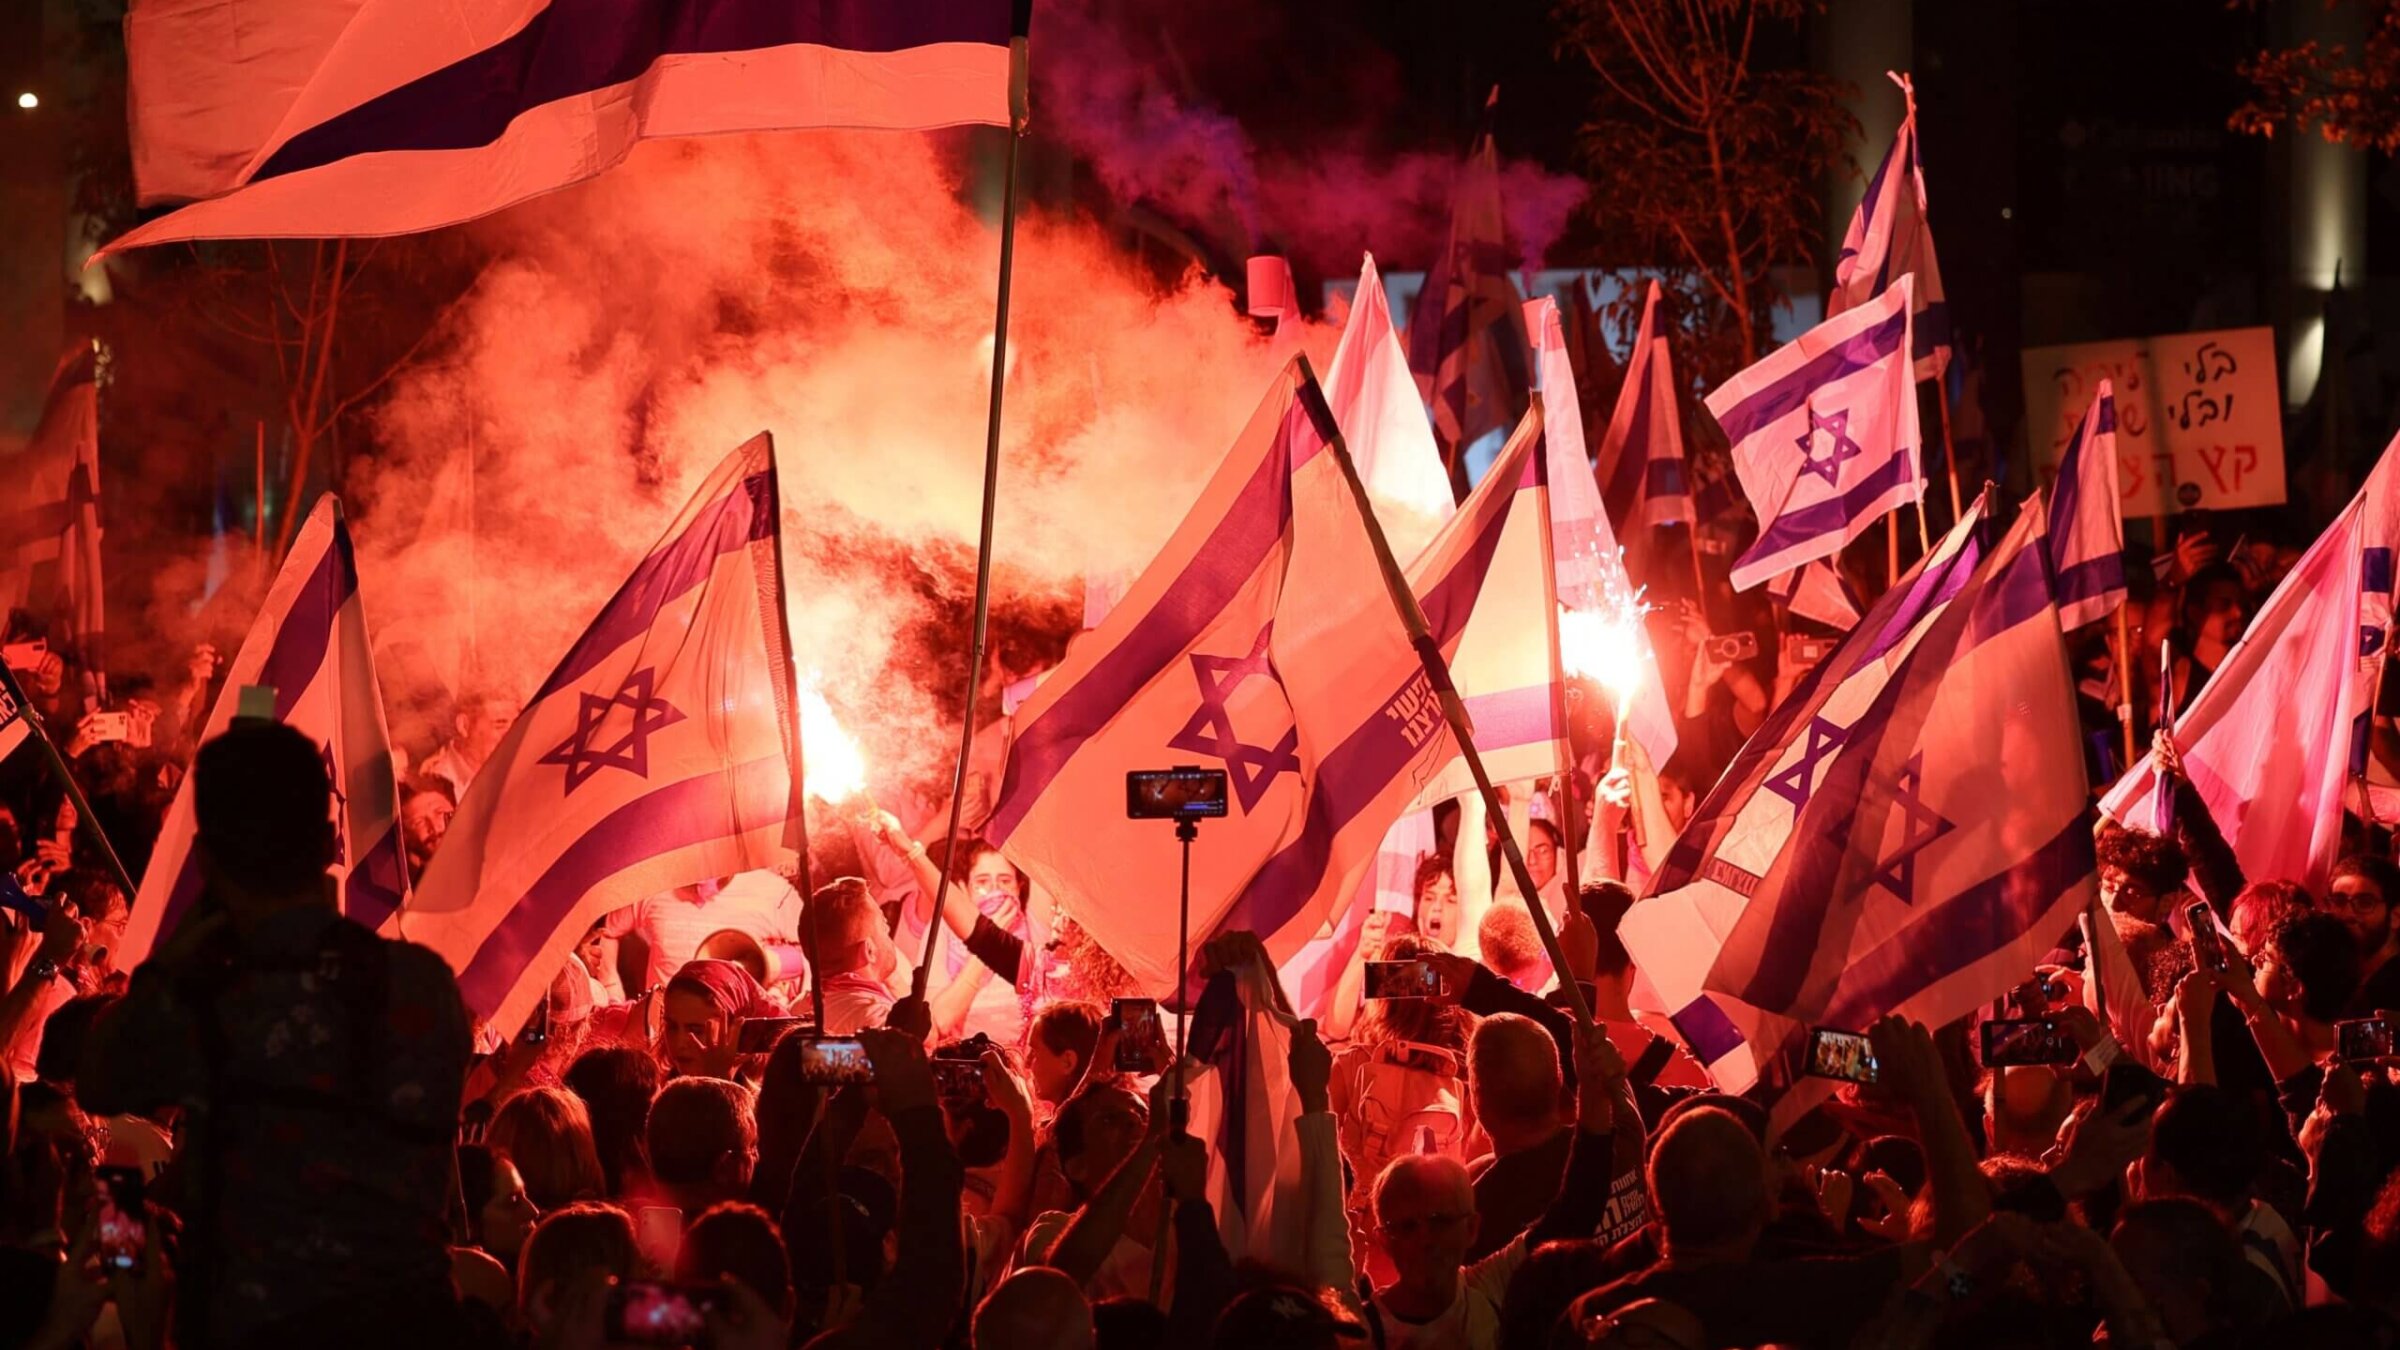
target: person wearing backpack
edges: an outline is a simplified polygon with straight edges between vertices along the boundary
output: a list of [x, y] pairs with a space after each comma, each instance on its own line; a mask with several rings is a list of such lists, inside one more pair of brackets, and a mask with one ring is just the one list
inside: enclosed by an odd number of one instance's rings
[[185, 1350], [335, 1344], [372, 1350], [475, 1345], [484, 1331], [451, 1288], [446, 1205], [457, 1192], [453, 1147], [470, 1050], [470, 1022], [450, 970], [427, 948], [385, 939], [340, 914], [328, 868], [337, 856], [330, 781], [319, 748], [288, 725], [242, 718], [198, 753], [192, 777], [196, 843], [205, 888], [93, 1030], [77, 1085], [89, 1109], [110, 1114], [183, 1106], [185, 1125], [167, 1206], [181, 1214], [176, 1344]]
[[[1352, 1179], [1346, 1195], [1353, 1250], [1374, 1279], [1389, 1279], [1392, 1274], [1372, 1221], [1372, 1182], [1394, 1158], [1412, 1155], [1446, 1156], [1464, 1163], [1482, 1148], [1467, 1091], [1465, 1068], [1467, 1046], [1475, 1018], [1452, 1002], [1421, 999], [1373, 999], [1354, 1030], [1350, 1045], [1335, 1059], [1330, 1086], [1331, 1107], [1339, 1124], [1339, 1142]], [[1405, 935], [1392, 939], [1379, 959], [1409, 961], [1441, 948], [1420, 937]]]

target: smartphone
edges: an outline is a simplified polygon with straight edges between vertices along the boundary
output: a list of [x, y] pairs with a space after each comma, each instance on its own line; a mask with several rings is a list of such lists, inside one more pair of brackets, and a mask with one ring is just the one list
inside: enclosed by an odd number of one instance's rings
[[7, 644], [0, 647], [0, 663], [12, 670], [30, 673], [38, 671], [47, 655], [47, 640], [36, 640], [28, 642]]
[[98, 1215], [96, 1247], [103, 1269], [115, 1272], [135, 1271], [140, 1265], [146, 1238], [145, 1181], [139, 1168], [105, 1166], [96, 1168]]
[[1795, 636], [1786, 640], [1786, 653], [1791, 664], [1804, 667], [1814, 666], [1822, 661], [1838, 647], [1838, 639]]
[[1444, 992], [1440, 971], [1428, 961], [1418, 960], [1369, 961], [1364, 964], [1363, 997], [1370, 999], [1416, 999], [1436, 997]]
[[2343, 1060], [2352, 1062], [2376, 1060], [2392, 1057], [2394, 1053], [2394, 1037], [2390, 1019], [2380, 1016], [2344, 1020], [2336, 1023], [2338, 1052]]
[[2128, 1060], [2120, 1059], [2105, 1070], [2102, 1076], [2101, 1110], [2112, 1113], [2122, 1110], [2129, 1103], [2139, 1100], [2147, 1103], [2147, 1111], [2154, 1111], [2167, 1095], [2168, 1085], [2163, 1078], [2139, 1064]]
[[682, 1285], [645, 1281], [623, 1282], [610, 1292], [603, 1338], [608, 1342], [647, 1346], [706, 1347], [710, 1344], [708, 1324], [711, 1313], [721, 1314], [728, 1306], [726, 1293], [722, 1288], [699, 1285]]
[[123, 742], [129, 740], [132, 734], [132, 721], [129, 713], [104, 711], [89, 714], [82, 730], [94, 742]]
[[1804, 1071], [1806, 1075], [1870, 1085], [1878, 1080], [1877, 1063], [1868, 1037], [1864, 1034], [1820, 1027], [1811, 1029]]
[[981, 1062], [937, 1057], [930, 1061], [939, 1096], [945, 1101], [962, 1102], [981, 1102], [986, 1099], [984, 1069]]
[[2051, 1008], [2067, 1002], [2065, 984], [2052, 976], [2038, 974], [2012, 992], [2008, 1001], [2022, 1017], [2040, 1017], [2048, 1013]]
[[1111, 1018], [1119, 1028], [1113, 1067], [1120, 1073], [1145, 1074], [1158, 1073], [1164, 1065], [1166, 1044], [1156, 1000], [1119, 998], [1112, 1002]]
[[2081, 1056], [2072, 1036], [2053, 1018], [2045, 1016], [1987, 1020], [1981, 1025], [1982, 1063], [1987, 1067], [2059, 1066], [2074, 1063]]
[[2221, 934], [2217, 926], [2213, 910], [2207, 901], [2201, 900], [2186, 906], [2185, 915], [2196, 960], [2205, 968], [2213, 972], [2222, 972], [2228, 969], [2229, 957]]
[[636, 1234], [637, 1250], [646, 1269], [662, 1272], [671, 1271], [679, 1254], [683, 1233], [683, 1216], [680, 1208], [668, 1206], [641, 1206], [636, 1213]]
[[802, 1040], [801, 1069], [804, 1082], [821, 1085], [845, 1085], [870, 1083], [873, 1077], [872, 1067], [863, 1042], [856, 1037], [832, 1037], [805, 1033]]
[[47, 910], [41, 901], [27, 894], [13, 872], [0, 871], [0, 909], [14, 910], [24, 915], [37, 927], [47, 920]]
[[1163, 771], [1129, 771], [1126, 776], [1127, 803], [1126, 814], [1129, 819], [1175, 819], [1224, 817], [1228, 812], [1228, 772], [1181, 766]]
[[795, 1017], [749, 1018], [743, 1021], [737, 1035], [736, 1048], [741, 1055], [770, 1053], [786, 1033], [802, 1024], [802, 1019]]
[[1756, 658], [1760, 652], [1756, 633], [1746, 630], [1728, 635], [1711, 635], [1707, 640], [1707, 652], [1712, 661], [1723, 663], [1739, 662]]

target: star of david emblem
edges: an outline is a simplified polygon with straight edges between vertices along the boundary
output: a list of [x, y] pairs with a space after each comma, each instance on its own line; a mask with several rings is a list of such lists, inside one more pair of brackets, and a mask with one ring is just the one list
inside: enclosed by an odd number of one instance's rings
[[[577, 723], [572, 735], [536, 762], [565, 766], [565, 792], [570, 794], [603, 768], [621, 769], [647, 779], [649, 736], [686, 719], [684, 714], [653, 694], [654, 670], [645, 668], [632, 674], [614, 696], [580, 693]], [[596, 745], [597, 735], [618, 707], [630, 710], [631, 721], [612, 745]]]
[[[1812, 406], [1808, 411], [1809, 429], [1796, 439], [1803, 458], [1802, 467], [1804, 471], [1817, 474], [1830, 486], [1838, 486], [1841, 465], [1863, 454], [1863, 448], [1846, 434], [1847, 409], [1821, 417]], [[1830, 439], [1825, 457], [1819, 458], [1816, 451], [1820, 431]]]
[[1227, 703], [1242, 683], [1253, 676], [1277, 681], [1267, 654], [1273, 627], [1271, 622], [1261, 630], [1247, 656], [1227, 657], [1193, 653], [1191, 660], [1200, 692], [1200, 705], [1188, 723], [1167, 743], [1169, 748], [1216, 757], [1224, 763], [1233, 788], [1245, 812], [1252, 810], [1280, 773], [1299, 771], [1296, 726], [1287, 728], [1271, 749], [1244, 742], [1235, 730]]
[[1802, 741], [1802, 757], [1792, 767], [1768, 779], [1765, 786], [1792, 804], [1795, 815], [1804, 808], [1815, 790], [1819, 768], [1846, 741], [1848, 729], [1831, 723], [1820, 717], [1813, 717]]
[[1905, 904], [1913, 903], [1914, 863], [1919, 852], [1956, 828], [1955, 824], [1927, 805], [1922, 799], [1923, 757], [1922, 751], [1903, 767], [1894, 786], [1893, 801], [1901, 813], [1902, 833], [1898, 851], [1882, 863], [1874, 879]]
[[340, 770], [336, 763], [330, 742], [320, 744], [320, 758], [328, 779], [332, 795], [332, 819], [335, 835], [336, 860], [346, 867], [350, 861], [347, 828], [347, 799]]

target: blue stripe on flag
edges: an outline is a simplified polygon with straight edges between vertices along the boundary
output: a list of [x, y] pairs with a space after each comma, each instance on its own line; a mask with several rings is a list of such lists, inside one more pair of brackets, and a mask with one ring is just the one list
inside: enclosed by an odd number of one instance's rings
[[517, 118], [543, 105], [597, 92], [635, 80], [665, 56], [727, 54], [805, 43], [856, 52], [891, 52], [940, 43], [1008, 44], [1011, 38], [1012, 0], [571, 0], [552, 0], [523, 27], [503, 40], [317, 124], [284, 141], [251, 178], [255, 182], [375, 152], [459, 150], [495, 144]]
[[[1877, 947], [1849, 962], [1821, 1019], [1827, 1025], [1850, 1026], [1882, 1014], [1911, 995], [2026, 936], [2031, 925], [2073, 888], [2087, 883], [2097, 874], [2093, 835], [2089, 815], [2078, 815], [2053, 837], [2015, 865], [1967, 889]], [[2034, 933], [2037, 940], [2061, 936]]]
[[2362, 592], [2380, 595], [2391, 593], [2395, 585], [2394, 552], [2389, 546], [2370, 546], [2362, 550], [2361, 557]]
[[1021, 730], [1010, 750], [997, 810], [988, 825], [994, 841], [1004, 841], [1077, 751], [1185, 651], [1219, 617], [1289, 530], [1292, 508], [1290, 486], [1293, 422], [1289, 420], [1214, 530], [1194, 548], [1183, 570], [1123, 638], [1036, 720]]
[[746, 477], [736, 489], [694, 517], [683, 535], [643, 560], [534, 696], [535, 702], [575, 682], [626, 643], [654, 628], [659, 610], [708, 580], [720, 556], [778, 536], [779, 522], [774, 518], [772, 486], [766, 470]]
[[1669, 1016], [1670, 1020], [1687, 1046], [1704, 1066], [1713, 1064], [1744, 1044], [1744, 1037], [1712, 997], [1704, 994]]
[[458, 979], [461, 993], [470, 1008], [497, 1008], [584, 896], [610, 877], [638, 863], [783, 822], [790, 802], [788, 768], [778, 755], [745, 762], [726, 771], [681, 779], [626, 802], [592, 825], [551, 863], [478, 947]]
[[1806, 403], [1810, 395], [1822, 387], [1866, 369], [1898, 351], [1909, 323], [1906, 313], [1895, 313], [1881, 323], [1853, 335], [1839, 344], [1810, 358], [1806, 363], [1743, 399], [1718, 420], [1730, 443], [1737, 446], [1745, 439]]
[[[346, 523], [336, 520], [333, 546], [326, 550], [294, 596], [255, 682], [275, 690], [275, 719], [287, 722], [299, 699], [315, 681], [327, 655], [338, 613], [356, 591], [356, 571], [352, 565]], [[196, 852], [188, 852], [171, 890], [157, 932], [171, 932], [178, 917], [199, 897], [202, 881]]]
[[2075, 603], [2126, 590], [2126, 573], [2122, 553], [2107, 553], [2070, 565], [2059, 573], [2056, 586], [2057, 602], [2062, 609]]
[[1915, 447], [1898, 447], [1896, 453], [1838, 496], [1786, 511], [1775, 518], [1736, 565], [1743, 566], [1829, 534], [1836, 534], [1873, 507], [1879, 498], [1913, 479]]

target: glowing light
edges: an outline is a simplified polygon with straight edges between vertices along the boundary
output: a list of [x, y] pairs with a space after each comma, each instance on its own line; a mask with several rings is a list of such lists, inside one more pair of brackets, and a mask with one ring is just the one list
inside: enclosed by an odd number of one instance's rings
[[38, 95], [31, 91], [26, 91], [19, 94], [16, 101], [19, 109], [32, 110], [38, 107], [40, 101]]
[[804, 682], [799, 692], [806, 787], [810, 795], [831, 803], [839, 803], [863, 791], [866, 784], [867, 765], [859, 743], [842, 728], [825, 699], [813, 682]]
[[1642, 608], [1623, 606], [1578, 611], [1562, 607], [1558, 616], [1561, 661], [1569, 675], [1595, 681], [1607, 692], [1614, 707], [1621, 711], [1641, 684], [1646, 666], [1646, 638], [1641, 621]]

